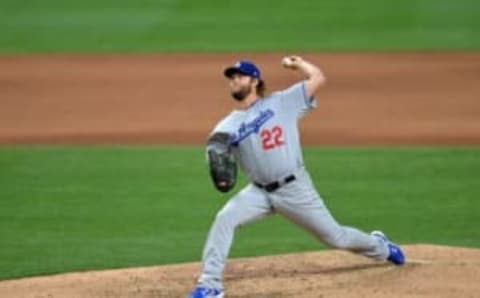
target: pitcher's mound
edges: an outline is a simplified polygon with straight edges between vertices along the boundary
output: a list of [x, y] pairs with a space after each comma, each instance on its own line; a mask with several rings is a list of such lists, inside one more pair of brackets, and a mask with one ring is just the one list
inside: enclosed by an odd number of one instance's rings
[[[307, 253], [232, 260], [228, 264], [225, 276], [226, 297], [390, 297], [476, 297], [480, 291], [480, 250], [427, 245], [404, 246], [408, 262], [405, 266], [397, 267], [381, 262], [375, 262], [346, 252], [334, 251]], [[32, 278], [0, 282], [0, 297], [83, 297], [184, 297], [194, 285], [200, 266], [196, 263], [154, 267], [65, 274], [56, 276]]]

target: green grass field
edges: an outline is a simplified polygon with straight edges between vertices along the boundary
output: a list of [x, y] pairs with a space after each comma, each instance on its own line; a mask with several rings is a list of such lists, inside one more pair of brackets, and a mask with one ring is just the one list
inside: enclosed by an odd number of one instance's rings
[[250, 0], [239, 1], [149, 0], [130, 1], [126, 0], [78, 1], [43, 0], [1, 0], [0, 5], [0, 53], [69, 52], [135, 52], [180, 51], [296, 51], [323, 50], [331, 51], [426, 50], [474, 50], [480, 48], [480, 0], [417, 0], [389, 1], [373, 0], [347, 1], [325, 0], [321, 1], [301, 0], [254, 1]]
[[[199, 260], [203, 243], [213, 216], [230, 196], [217, 193], [212, 187], [207, 173], [203, 149], [188, 147], [101, 147], [86, 148], [33, 147], [3, 147], [0, 151], [0, 279], [68, 271], [173, 263]], [[480, 148], [345, 149], [337, 148], [308, 148], [305, 152], [306, 161], [318, 188], [333, 213], [340, 222], [367, 230], [382, 228], [401, 243], [431, 243], [480, 247], [480, 231], [476, 224], [480, 210], [480, 191], [478, 184], [480, 169]], [[275, 254], [289, 252], [315, 250], [323, 247], [308, 234], [280, 217], [276, 216], [239, 230], [232, 252], [232, 257]]]

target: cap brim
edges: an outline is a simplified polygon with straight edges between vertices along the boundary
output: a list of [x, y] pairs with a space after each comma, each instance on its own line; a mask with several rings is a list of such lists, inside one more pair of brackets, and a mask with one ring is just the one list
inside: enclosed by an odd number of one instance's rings
[[224, 74], [227, 78], [232, 78], [234, 74], [240, 74], [247, 75], [239, 69], [235, 67], [229, 67], [225, 69]]

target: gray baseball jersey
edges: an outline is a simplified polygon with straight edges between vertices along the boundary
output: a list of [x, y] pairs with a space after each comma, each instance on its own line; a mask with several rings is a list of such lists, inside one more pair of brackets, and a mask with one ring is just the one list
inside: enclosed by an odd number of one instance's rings
[[260, 183], [269, 183], [283, 178], [293, 173], [299, 168], [303, 166], [303, 161], [298, 126], [298, 120], [310, 109], [316, 107], [316, 99], [307, 97], [304, 82], [300, 82], [282, 91], [276, 92], [265, 98], [255, 101], [247, 110], [234, 110], [215, 127], [212, 133], [219, 132], [229, 133], [231, 137], [230, 142], [233, 146], [233, 151], [240, 165], [250, 180]]

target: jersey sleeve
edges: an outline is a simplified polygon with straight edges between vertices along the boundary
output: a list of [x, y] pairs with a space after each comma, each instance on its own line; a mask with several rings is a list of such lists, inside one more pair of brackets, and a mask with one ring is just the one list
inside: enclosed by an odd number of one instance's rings
[[231, 133], [231, 129], [229, 129], [228, 124], [227, 118], [226, 120], [225, 118], [223, 119], [217, 123], [213, 129], [210, 133], [210, 135], [212, 135], [218, 132], [225, 133]]
[[[229, 126], [229, 117], [227, 116], [218, 122], [210, 133], [208, 138], [212, 137], [215, 133], [227, 133], [231, 135], [231, 129]], [[208, 155], [208, 149], [209, 151], [208, 144], [207, 147], [205, 149], [205, 159], [208, 163], [209, 158]]]
[[210, 131], [210, 136], [211, 136], [216, 133], [225, 133], [229, 134], [232, 140], [232, 142], [235, 137], [235, 129], [233, 115], [231, 114], [219, 121], [211, 132]]
[[291, 111], [295, 113], [298, 118], [302, 117], [305, 113], [317, 106], [317, 101], [313, 96], [308, 98], [306, 91], [306, 86], [304, 81], [297, 83], [286, 89], [280, 92], [282, 105], [287, 111]]

